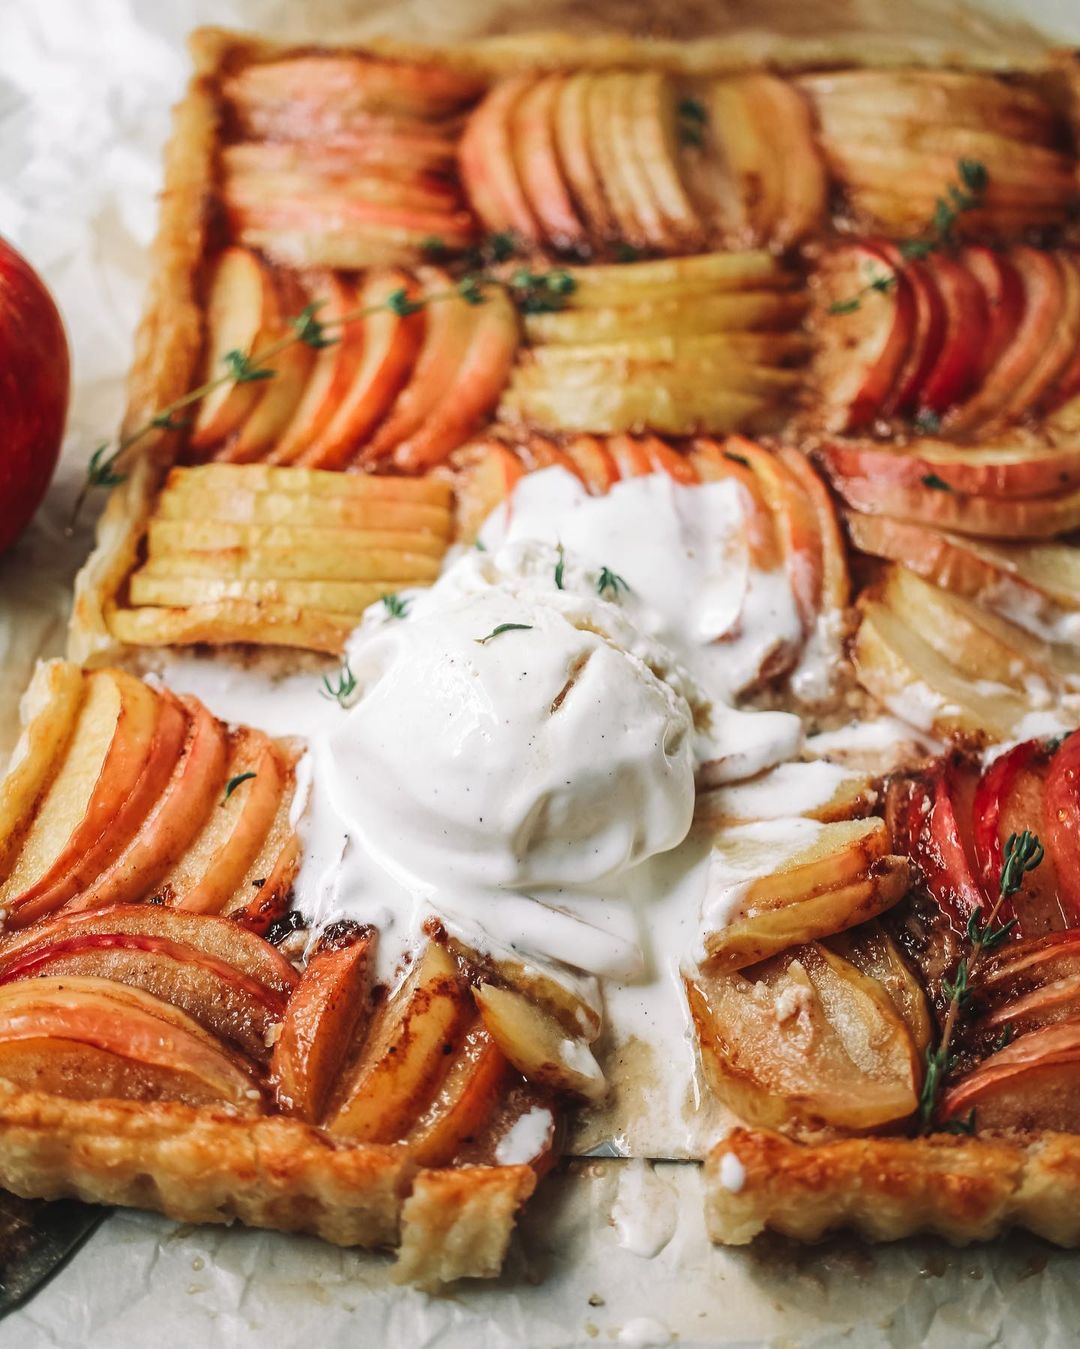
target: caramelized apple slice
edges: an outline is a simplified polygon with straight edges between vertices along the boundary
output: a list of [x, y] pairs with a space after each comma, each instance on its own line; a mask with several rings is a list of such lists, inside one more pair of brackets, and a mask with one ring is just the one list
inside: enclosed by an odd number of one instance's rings
[[487, 1030], [505, 1057], [529, 1082], [591, 1101], [602, 1099], [607, 1089], [603, 1074], [585, 1039], [568, 1033], [555, 1017], [521, 993], [482, 982], [474, 990], [474, 996]]
[[12, 961], [22, 960], [31, 952], [55, 943], [72, 941], [90, 935], [126, 935], [150, 937], [183, 943], [215, 960], [224, 962], [277, 995], [288, 997], [298, 982], [297, 970], [271, 945], [234, 922], [217, 917], [189, 914], [150, 903], [118, 906], [79, 913], [67, 913], [6, 938], [0, 946], [0, 980]]
[[39, 663], [21, 704], [24, 728], [12, 754], [6, 774], [0, 782], [0, 882], [6, 880], [52, 779], [62, 761], [73, 732], [85, 694], [84, 672], [73, 664], [58, 660]]
[[458, 1053], [430, 1104], [413, 1125], [404, 1139], [417, 1163], [422, 1166], [437, 1167], [449, 1165], [462, 1146], [481, 1135], [495, 1110], [503, 1093], [508, 1073], [508, 1062], [479, 1019], [464, 1036]]
[[950, 488], [966, 494], [1004, 498], [1045, 496], [1080, 486], [1080, 447], [1041, 444], [1019, 432], [990, 444], [957, 446], [948, 441], [925, 438], [911, 440], [899, 448], [872, 442], [848, 441], [828, 443], [817, 451], [819, 457], [841, 477], [862, 478], [896, 483], [910, 489], [926, 485], [927, 478], [935, 478]]
[[346, 1071], [325, 1126], [331, 1133], [358, 1142], [387, 1142], [402, 1138], [419, 1112], [426, 1108], [445, 1075], [451, 1056], [460, 1042], [471, 1011], [468, 993], [448, 953], [433, 943], [427, 947], [402, 986], [390, 998], [372, 1026], [357, 1061]]
[[758, 967], [749, 978], [737, 973], [701, 975], [686, 985], [708, 1079], [719, 1098], [748, 1122], [760, 1127], [831, 1126], [865, 1131], [908, 1117], [917, 1105], [920, 1076], [919, 1060], [910, 1034], [884, 986], [820, 944], [801, 946]]
[[1037, 831], [1044, 840], [1048, 854], [1056, 868], [1060, 904], [1068, 927], [1080, 927], [1080, 869], [1076, 865], [1076, 859], [1080, 854], [1080, 737], [1074, 733], [1066, 738], [1053, 755], [1045, 778], [1045, 809], [1042, 829]]
[[115, 1097], [139, 1100], [172, 1100], [191, 1105], [226, 1103], [245, 1114], [260, 1113], [262, 1094], [254, 1077], [238, 1056], [231, 1055], [192, 1018], [150, 994], [103, 979], [67, 975], [64, 979], [42, 978], [0, 986], [0, 1076], [23, 1088], [82, 1099]]
[[899, 948], [880, 923], [875, 920], [830, 938], [826, 945], [862, 973], [882, 985], [909, 1030], [917, 1052], [923, 1056], [934, 1036], [934, 1024], [925, 992], [916, 974], [911, 970]]
[[356, 322], [360, 330], [358, 359], [351, 369], [351, 377], [329, 421], [319, 436], [303, 451], [299, 462], [314, 469], [337, 469], [348, 463], [379, 423], [409, 379], [425, 334], [425, 314], [420, 311], [403, 316], [385, 307], [385, 300], [394, 292], [403, 291], [407, 299], [415, 300], [419, 292], [415, 282], [403, 272], [379, 270], [370, 273], [356, 295], [356, 308], [372, 311]]
[[570, 458], [589, 491], [593, 495], [604, 495], [621, 476], [617, 465], [601, 439], [587, 435], [570, 437], [565, 447], [566, 454]]
[[555, 125], [558, 154], [577, 206], [583, 215], [593, 241], [602, 245], [617, 236], [617, 230], [594, 157], [591, 125], [590, 88], [594, 77], [589, 71], [580, 71], [570, 75], [561, 86], [556, 104]]
[[521, 993], [563, 1025], [570, 1034], [583, 1037], [590, 1042], [596, 1038], [601, 1028], [601, 1005], [598, 984], [591, 976], [573, 974], [564, 966], [556, 967], [537, 960], [527, 961], [509, 949], [493, 949], [487, 943], [483, 952], [451, 935], [446, 938], [448, 949], [462, 962], [470, 982], [502, 985]]
[[502, 442], [493, 438], [482, 440], [464, 448], [453, 458], [453, 469], [456, 488], [457, 521], [455, 535], [460, 542], [471, 544], [491, 512], [508, 498], [515, 484], [523, 475], [525, 470], [519, 458]]
[[586, 101], [587, 124], [591, 159], [597, 170], [601, 187], [615, 227], [615, 237], [635, 247], [648, 247], [649, 239], [638, 212], [631, 185], [631, 176], [614, 134], [617, 121], [621, 81], [626, 77], [618, 72], [605, 71], [589, 73]]
[[1072, 1131], [1080, 1104], [1080, 1019], [1050, 1025], [1023, 1035], [992, 1056], [945, 1093], [939, 1114], [942, 1120], [965, 1118], [973, 1109], [979, 1128]]
[[608, 115], [604, 123], [603, 134], [610, 143], [610, 152], [616, 161], [619, 178], [635, 224], [633, 237], [641, 239], [657, 250], [679, 248], [679, 238], [667, 225], [639, 147], [639, 122], [650, 95], [648, 83], [654, 79], [658, 85], [662, 77], [657, 71], [645, 76], [628, 72], [617, 72], [603, 77], [608, 85]]
[[88, 976], [144, 991], [185, 1012], [219, 1040], [232, 1041], [248, 1058], [264, 1064], [269, 1059], [269, 1038], [285, 1013], [286, 997], [236, 969], [233, 965], [184, 942], [161, 936], [118, 932], [76, 934], [33, 947], [19, 956], [4, 957], [0, 971], [0, 984], [30, 979]]
[[270, 1072], [279, 1109], [312, 1123], [321, 1121], [327, 1100], [355, 1040], [361, 1021], [369, 1011], [376, 930], [343, 921], [326, 928], [310, 955], [298, 985], [290, 1000], [273, 1053]]
[[632, 109], [631, 132], [631, 152], [658, 207], [664, 223], [664, 238], [677, 250], [701, 250], [705, 239], [704, 226], [680, 176], [675, 94], [670, 77], [656, 71], [636, 73], [630, 93]]
[[876, 818], [823, 824], [806, 818], [733, 827], [722, 832], [714, 843], [702, 912], [706, 958], [718, 969], [738, 969], [796, 943], [835, 933], [870, 919], [901, 899], [910, 886], [911, 874], [905, 859], [888, 855], [889, 837], [884, 821]]
[[[208, 337], [203, 379], [215, 379], [224, 371], [229, 353], [235, 352], [248, 361], [269, 341], [280, 320], [278, 301], [270, 272], [254, 253], [245, 248], [231, 247], [224, 250], [215, 263], [210, 280], [206, 311]], [[239, 428], [261, 398], [266, 380], [226, 382], [205, 396], [199, 404], [190, 442], [194, 450], [205, 450], [218, 444]]]
[[[524, 321], [525, 334], [536, 347], [545, 344], [577, 347], [602, 343], [615, 359], [636, 359], [652, 364], [694, 357], [702, 364], [712, 356], [715, 365], [733, 364], [742, 355], [742, 365], [790, 360], [805, 350], [804, 339], [794, 340], [790, 331], [800, 325], [807, 303], [801, 294], [767, 289], [684, 295], [650, 295], [644, 286], [642, 299], [628, 294], [608, 305], [578, 305], [554, 312], [527, 315]], [[598, 360], [604, 350], [596, 353], [582, 352], [581, 357]], [[768, 334], [755, 342], [746, 338], [754, 333]]]

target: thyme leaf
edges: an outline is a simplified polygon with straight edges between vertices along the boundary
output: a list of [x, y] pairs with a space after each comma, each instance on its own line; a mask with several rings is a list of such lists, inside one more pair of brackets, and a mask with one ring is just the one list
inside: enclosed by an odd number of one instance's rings
[[395, 594], [388, 594], [382, 598], [382, 603], [388, 615], [396, 619], [403, 619], [408, 615], [409, 601]]
[[607, 590], [611, 590], [613, 598], [617, 598], [620, 588], [626, 591], [630, 589], [627, 582], [619, 575], [611, 570], [606, 566], [602, 565], [597, 582], [597, 592], [602, 598]]
[[346, 660], [342, 665], [334, 680], [324, 674], [322, 682], [323, 686], [319, 691], [322, 696], [335, 701], [343, 708], [348, 707], [348, 701], [357, 688], [357, 681]]
[[255, 778], [257, 775], [255, 771], [247, 771], [234, 776], [229, 779], [224, 790], [223, 803], [228, 800], [234, 791], [244, 782]]
[[532, 630], [533, 625], [516, 623], [511, 623], [498, 624], [492, 631], [483, 638], [475, 639], [476, 643], [482, 645], [486, 645], [495, 638], [509, 631], [528, 630]]

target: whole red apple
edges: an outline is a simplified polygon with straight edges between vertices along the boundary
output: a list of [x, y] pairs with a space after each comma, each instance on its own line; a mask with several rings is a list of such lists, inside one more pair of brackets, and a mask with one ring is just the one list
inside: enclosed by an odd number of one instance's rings
[[67, 413], [70, 379], [69, 349], [59, 312], [41, 278], [11, 246], [0, 238], [0, 554], [10, 548], [24, 530], [42, 500], [56, 467]]

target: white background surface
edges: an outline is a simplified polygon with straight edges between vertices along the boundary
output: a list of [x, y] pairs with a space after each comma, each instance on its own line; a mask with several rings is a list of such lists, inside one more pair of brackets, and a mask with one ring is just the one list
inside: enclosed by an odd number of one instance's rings
[[[338, 1251], [317, 1242], [237, 1230], [184, 1229], [147, 1214], [117, 1213], [29, 1305], [0, 1324], [0, 1349], [126, 1345], [330, 1349], [347, 1346], [436, 1346], [440, 1349], [638, 1343], [798, 1346], [856, 1345], [969, 1349], [985, 1345], [1072, 1345], [1080, 1325], [1080, 1259], [1023, 1237], [983, 1252], [955, 1252], [932, 1242], [873, 1249], [843, 1239], [808, 1251], [775, 1242], [747, 1251], [714, 1250], [704, 1238], [699, 1174], [695, 1166], [660, 1166], [646, 1183], [659, 1255], [645, 1259], [620, 1247], [609, 1221], [622, 1163], [582, 1164], [545, 1182], [526, 1216], [502, 1279], [434, 1299], [389, 1285], [385, 1258]], [[115, 427], [146, 275], [145, 248], [153, 232], [161, 146], [188, 68], [182, 37], [191, 26], [208, 22], [311, 37], [383, 33], [431, 41], [512, 27], [599, 26], [595, 10], [567, 0], [425, 0], [361, 5], [322, 0], [0, 0], [0, 227], [45, 275], [65, 313], [73, 348], [76, 386], [63, 469], [31, 533], [0, 566], [0, 754], [15, 739], [14, 705], [38, 654], [59, 652], [70, 579], [89, 546], [88, 529], [66, 541], [61, 528], [88, 454]], [[732, 1], [669, 6], [641, 0], [612, 9], [626, 25], [687, 35], [766, 14], [793, 31], [868, 25], [888, 34], [899, 9], [885, 0], [776, 0], [769, 6]], [[992, 36], [969, 17], [951, 24], [937, 0], [911, 0], [901, 22], [966, 44]], [[1047, 0], [1037, 8], [1045, 28], [1080, 42], [1080, 0]], [[633, 1321], [652, 1318], [653, 1338], [632, 1335]]]

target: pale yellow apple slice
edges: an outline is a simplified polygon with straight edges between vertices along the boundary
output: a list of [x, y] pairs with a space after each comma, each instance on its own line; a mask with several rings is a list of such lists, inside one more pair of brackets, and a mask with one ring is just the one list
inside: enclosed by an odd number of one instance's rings
[[[318, 493], [307, 496], [294, 492], [211, 491], [179, 495], [163, 494], [156, 506], [156, 518], [168, 520], [204, 519], [237, 524], [257, 524], [265, 526], [285, 526], [345, 528], [422, 532], [445, 538], [450, 533], [452, 522], [449, 510], [441, 506], [381, 499], [343, 490], [337, 494]], [[345, 474], [336, 475], [345, 481]]]
[[136, 646], [210, 645], [264, 643], [340, 655], [349, 635], [356, 625], [355, 615], [300, 610], [295, 606], [235, 600], [223, 600], [179, 609], [151, 607], [109, 610], [106, 615], [109, 630], [118, 641]]
[[781, 331], [797, 328], [807, 310], [806, 300], [801, 294], [766, 291], [749, 291], [739, 293], [647, 300], [632, 305], [623, 300], [619, 306], [573, 309], [558, 312], [527, 315], [524, 322], [526, 335], [533, 344], [603, 342], [650, 336], [662, 331], [687, 336], [726, 332]]
[[507, 1060], [531, 1083], [592, 1101], [600, 1100], [608, 1090], [604, 1076], [585, 1039], [568, 1033], [555, 1017], [522, 993], [482, 982], [473, 990], [485, 1027]]
[[[607, 115], [604, 131], [610, 142], [610, 159], [622, 185], [622, 191], [635, 223], [633, 238], [639, 239], [655, 250], [673, 250], [678, 248], [678, 238], [667, 226], [649, 174], [639, 150], [639, 124], [644, 102], [640, 81], [653, 79], [653, 75], [642, 76], [631, 72], [617, 72], [603, 77], [609, 85]], [[654, 77], [658, 82], [661, 77], [657, 72]]]
[[431, 943], [418, 958], [404, 984], [391, 996], [373, 1025], [358, 1059], [345, 1074], [325, 1127], [333, 1134], [357, 1142], [390, 1142], [401, 1138], [429, 1103], [445, 1076], [450, 1057], [445, 1046], [457, 1047], [470, 1020], [471, 1007], [468, 992], [450, 956], [440, 947]]
[[508, 1070], [507, 1060], [483, 1025], [477, 1021], [464, 1036], [460, 1047], [433, 1099], [403, 1138], [417, 1164], [427, 1167], [448, 1166], [464, 1143], [481, 1135], [504, 1095]]
[[[210, 381], [226, 372], [226, 356], [235, 351], [243, 361], [249, 361], [271, 340], [280, 323], [277, 297], [270, 272], [253, 252], [239, 247], [229, 247], [220, 254], [211, 273], [206, 308], [206, 353], [202, 378]], [[266, 380], [226, 381], [200, 400], [189, 442], [195, 450], [206, 450], [219, 444], [240, 427], [262, 397]]]
[[[343, 545], [347, 551], [339, 557], [331, 557], [314, 547], [234, 550], [173, 552], [150, 559], [130, 580], [130, 598], [136, 604], [166, 602], [139, 597], [150, 580], [181, 578], [194, 581], [198, 578], [217, 580], [244, 579], [315, 582], [321, 581], [350, 582], [395, 579], [407, 584], [434, 580], [440, 571], [440, 558], [429, 551], [415, 553], [395, 548], [363, 547], [364, 532], [341, 531]], [[389, 535], [391, 539], [411, 536]]]
[[610, 383], [566, 390], [557, 386], [523, 387], [513, 380], [501, 406], [508, 418], [545, 425], [558, 430], [603, 433], [612, 433], [642, 426], [670, 435], [687, 435], [703, 429], [721, 433], [732, 432], [759, 422], [769, 407], [769, 400], [758, 395], [701, 387], [700, 381], [693, 390], [669, 388], [659, 381], [646, 387], [623, 385], [616, 374]]
[[664, 243], [678, 251], [693, 249], [700, 252], [705, 246], [705, 227], [680, 175], [675, 93], [670, 77], [658, 71], [636, 73], [628, 96], [632, 130], [630, 146], [631, 153], [658, 208], [664, 224]]
[[590, 90], [594, 77], [589, 71], [579, 71], [570, 75], [561, 86], [555, 108], [555, 129], [559, 157], [569, 183], [575, 203], [584, 216], [593, 243], [604, 244], [617, 236], [618, 230], [607, 197], [593, 149], [594, 139], [591, 127]]
[[530, 207], [548, 240], [558, 248], [566, 250], [582, 247], [587, 241], [586, 229], [575, 208], [559, 156], [555, 133], [557, 106], [565, 75], [553, 74], [534, 81], [518, 100], [513, 110], [511, 144], [518, 177]]
[[245, 600], [258, 604], [269, 603], [357, 616], [383, 596], [417, 583], [416, 579], [395, 574], [382, 580], [369, 582], [355, 581], [291, 580], [203, 576], [137, 576], [132, 579], [131, 598], [133, 604], [180, 608], [227, 599]]
[[882, 985], [907, 1026], [919, 1055], [924, 1055], [936, 1032], [926, 994], [919, 979], [909, 966], [900, 949], [881, 923], [875, 920], [829, 938], [826, 947], [852, 964], [862, 973]]
[[83, 672], [76, 665], [56, 660], [39, 663], [21, 704], [24, 727], [0, 787], [0, 881], [6, 880], [42, 800], [68, 746], [85, 693]]
[[352, 499], [372, 499], [436, 506], [449, 510], [451, 497], [450, 484], [436, 478], [410, 479], [365, 475], [345, 475], [309, 468], [288, 468], [262, 464], [243, 466], [207, 465], [170, 470], [162, 500], [203, 494], [208, 491], [225, 496], [229, 491], [289, 493], [305, 497], [338, 497]]
[[570, 303], [572, 308], [605, 307], [680, 296], [702, 297], [717, 292], [791, 288], [796, 279], [766, 250], [752, 249], [732, 252], [712, 252], [694, 256], [652, 260], [616, 265], [602, 265], [568, 269], [574, 283]]
[[204, 553], [271, 553], [282, 560], [281, 567], [291, 566], [291, 570], [277, 570], [272, 574], [351, 579], [352, 558], [341, 550], [355, 550], [359, 554], [371, 549], [441, 558], [446, 550], [445, 541], [434, 535], [416, 531], [331, 529], [298, 526], [246, 525], [194, 520], [151, 520], [147, 534], [148, 567], [153, 568], [157, 562], [178, 554], [194, 556]]
[[636, 247], [648, 247], [649, 240], [636, 209], [625, 159], [617, 146], [614, 133], [616, 124], [620, 81], [624, 78], [619, 72], [594, 72], [588, 78], [586, 93], [586, 112], [590, 157], [597, 170], [601, 189], [611, 211], [617, 238]]

